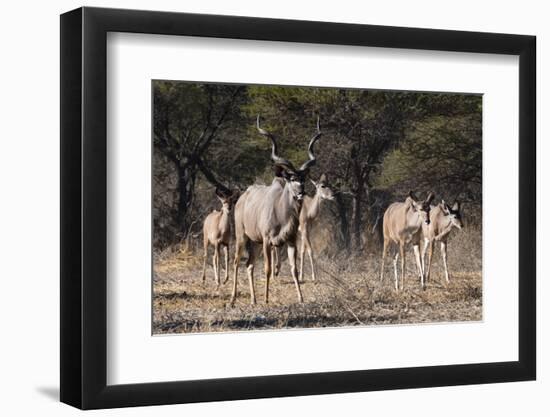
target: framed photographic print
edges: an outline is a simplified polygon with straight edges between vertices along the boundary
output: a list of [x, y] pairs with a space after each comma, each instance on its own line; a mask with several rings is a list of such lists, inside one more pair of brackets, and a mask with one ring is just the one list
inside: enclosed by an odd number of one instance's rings
[[61, 15], [61, 401], [85, 409], [533, 380], [536, 374], [535, 259], [536, 232], [535, 153], [535, 38], [530, 36], [128, 10], [81, 8]]

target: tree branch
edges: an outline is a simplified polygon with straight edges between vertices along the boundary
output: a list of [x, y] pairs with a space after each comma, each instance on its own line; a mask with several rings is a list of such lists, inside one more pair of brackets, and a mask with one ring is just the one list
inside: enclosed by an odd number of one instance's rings
[[213, 173], [206, 165], [203, 160], [199, 157], [197, 157], [196, 160], [197, 165], [200, 170], [203, 174], [206, 179], [213, 185], [225, 192], [229, 194], [230, 191], [226, 186], [219, 181], [217, 179]]

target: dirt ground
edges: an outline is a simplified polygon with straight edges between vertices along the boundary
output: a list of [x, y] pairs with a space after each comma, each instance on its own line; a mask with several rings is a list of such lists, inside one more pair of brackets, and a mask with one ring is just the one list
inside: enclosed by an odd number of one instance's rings
[[380, 260], [376, 253], [361, 256], [317, 257], [317, 280], [312, 283], [308, 261], [305, 264], [304, 281], [301, 285], [304, 302], [299, 304], [287, 260], [283, 259], [281, 274], [270, 282], [269, 305], [264, 303], [264, 289], [265, 281], [261, 258], [256, 260], [255, 275], [256, 305], [250, 305], [249, 285], [243, 261], [239, 270], [237, 299], [233, 307], [229, 304], [232, 287], [232, 274], [231, 249], [229, 281], [224, 285], [216, 286], [211, 265], [207, 268], [206, 282], [201, 279], [202, 257], [194, 251], [185, 250], [169, 251], [155, 257], [153, 292], [153, 334], [234, 331], [273, 329], [416, 323], [479, 321], [482, 315], [481, 233], [478, 237], [471, 234], [464, 234], [449, 244], [449, 268], [452, 281], [445, 285], [439, 252], [435, 249], [431, 277], [426, 290], [422, 290], [416, 273], [412, 251], [408, 251], [405, 290], [397, 292], [393, 289], [393, 266], [391, 260], [386, 261], [386, 274], [384, 282], [379, 281]]

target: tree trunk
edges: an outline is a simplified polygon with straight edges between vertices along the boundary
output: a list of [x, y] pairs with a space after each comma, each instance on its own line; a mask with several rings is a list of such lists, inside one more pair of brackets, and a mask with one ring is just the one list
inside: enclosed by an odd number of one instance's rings
[[352, 231], [353, 247], [355, 251], [360, 251], [362, 246], [361, 238], [362, 224], [363, 226], [362, 215], [365, 182], [362, 173], [362, 169], [359, 162], [356, 158], [353, 162], [353, 172], [355, 179], [356, 188], [354, 191], [352, 205]]
[[180, 165], [177, 167], [178, 177], [178, 190], [179, 196], [177, 208], [176, 220], [178, 231], [183, 237], [187, 236], [189, 223], [188, 214], [192, 204], [194, 194], [194, 190], [196, 171], [196, 167], [193, 165]]
[[335, 193], [335, 200], [339, 216], [340, 224], [340, 231], [344, 248], [348, 251], [350, 242], [349, 229], [349, 224], [347, 216], [346, 209], [341, 193]]
[[361, 242], [362, 220], [362, 212], [361, 214], [362, 207], [362, 198], [363, 194], [360, 188], [355, 193], [353, 197], [352, 206], [352, 232], [353, 246], [354, 250], [359, 251], [361, 248]]
[[[379, 235], [382, 230], [381, 225], [382, 219], [377, 219], [378, 214], [377, 208], [373, 208], [371, 196], [371, 186], [368, 177], [366, 178], [365, 183], [363, 203], [365, 208], [363, 211], [363, 218], [364, 230], [366, 231], [365, 236], [366, 240], [364, 245], [364, 249], [366, 248], [370, 250], [374, 249], [378, 243], [383, 241], [379, 237]], [[380, 224], [377, 227], [377, 220]]]

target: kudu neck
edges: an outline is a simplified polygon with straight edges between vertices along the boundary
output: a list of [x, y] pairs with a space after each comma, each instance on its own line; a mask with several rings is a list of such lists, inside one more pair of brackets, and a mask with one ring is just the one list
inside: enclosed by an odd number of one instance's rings
[[304, 199], [299, 200], [295, 198], [294, 193], [293, 193], [290, 185], [289, 184], [285, 184], [281, 197], [282, 202], [285, 206], [287, 208], [301, 209], [302, 206], [304, 202]]
[[279, 196], [276, 201], [276, 204], [274, 204], [274, 208], [277, 218], [282, 219], [289, 218], [294, 218], [299, 213], [301, 209], [303, 204], [303, 200], [298, 200], [294, 198], [294, 195], [289, 185], [285, 183]]
[[226, 208], [227, 207], [222, 207], [220, 221], [220, 226], [221, 228], [225, 228], [229, 222], [230, 216], [230, 209]]
[[318, 192], [317, 191], [313, 198], [308, 198], [308, 199], [304, 201], [304, 205], [307, 210], [307, 217], [310, 218], [316, 218], [320, 210], [320, 206], [321, 204], [322, 198]]
[[278, 233], [272, 237], [271, 243], [275, 246], [278, 246], [286, 242], [295, 242], [297, 232], [299, 223], [299, 214], [304, 200], [296, 200], [289, 185], [285, 183], [277, 198], [274, 201], [272, 208], [272, 214], [280, 226]]
[[438, 220], [439, 226], [439, 228], [443, 230], [451, 227], [452, 225], [452, 221], [450, 216], [442, 215], [440, 215]]
[[423, 217], [421, 214], [420, 210], [416, 210], [411, 206], [408, 211], [407, 216], [409, 220], [409, 224], [416, 226], [419, 228], [422, 227], [423, 221], [424, 223]]
[[441, 214], [438, 217], [438, 233], [441, 235], [447, 235], [450, 233], [454, 226], [450, 215], [443, 215], [443, 213], [439, 213]]

